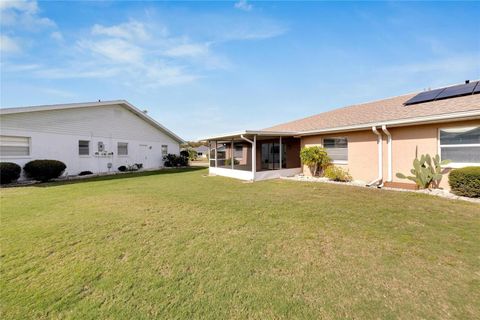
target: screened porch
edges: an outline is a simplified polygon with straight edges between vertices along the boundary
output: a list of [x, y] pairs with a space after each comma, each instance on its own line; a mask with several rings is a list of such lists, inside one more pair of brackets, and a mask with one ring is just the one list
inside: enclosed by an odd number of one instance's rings
[[209, 145], [209, 171], [211, 175], [218, 175], [236, 178], [244, 180], [261, 180], [277, 178], [284, 176], [291, 176], [301, 172], [301, 165], [299, 156], [300, 148], [300, 139], [288, 133], [276, 133], [275, 132], [247, 132], [226, 136], [215, 137], [208, 139]]

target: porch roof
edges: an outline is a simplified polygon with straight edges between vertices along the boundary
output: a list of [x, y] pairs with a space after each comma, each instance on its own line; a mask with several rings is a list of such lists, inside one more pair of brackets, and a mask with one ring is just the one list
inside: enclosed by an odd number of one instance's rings
[[298, 135], [298, 132], [282, 131], [255, 130], [243, 130], [245, 131], [234, 132], [220, 135], [207, 137], [201, 140], [208, 141], [226, 139], [239, 138], [243, 135], [244, 136], [274, 136], [279, 137], [294, 136]]

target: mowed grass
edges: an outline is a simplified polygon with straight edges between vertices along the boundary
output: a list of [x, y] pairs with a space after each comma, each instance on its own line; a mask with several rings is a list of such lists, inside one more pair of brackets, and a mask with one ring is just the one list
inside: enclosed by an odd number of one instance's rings
[[480, 208], [478, 204], [447, 200], [425, 195], [324, 184], [302, 183], [282, 180], [248, 183], [221, 177], [204, 177], [207, 171], [203, 169], [169, 171], [73, 183], [1, 189], [1, 319], [53, 318], [72, 319], [246, 319], [337, 319], [342, 318], [423, 319], [480, 319]]

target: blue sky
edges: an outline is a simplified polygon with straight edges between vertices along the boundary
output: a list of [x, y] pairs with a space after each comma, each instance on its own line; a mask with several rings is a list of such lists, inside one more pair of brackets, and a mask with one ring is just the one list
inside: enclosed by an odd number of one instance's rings
[[459, 82], [480, 77], [480, 2], [256, 2], [252, 1], [182, 2], [7, 2], [0, 2], [1, 18], [1, 106], [6, 107], [119, 99], [128, 100], [186, 139], [195, 139], [218, 133], [249, 129], [259, 129], [343, 106]]

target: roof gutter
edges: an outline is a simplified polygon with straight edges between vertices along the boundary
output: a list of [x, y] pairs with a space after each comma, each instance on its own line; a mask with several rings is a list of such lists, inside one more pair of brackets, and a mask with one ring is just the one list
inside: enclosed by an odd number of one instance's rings
[[385, 125], [390, 127], [411, 125], [415, 125], [453, 120], [471, 120], [480, 118], [480, 106], [479, 109], [454, 113], [450, 113], [444, 114], [410, 118], [396, 120], [382, 121], [349, 126], [335, 127], [317, 130], [299, 131], [296, 136], [307, 136], [328, 133], [365, 130], [375, 126], [376, 127]]

